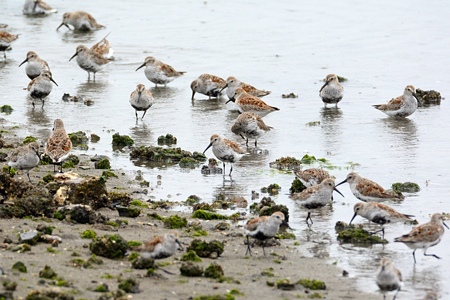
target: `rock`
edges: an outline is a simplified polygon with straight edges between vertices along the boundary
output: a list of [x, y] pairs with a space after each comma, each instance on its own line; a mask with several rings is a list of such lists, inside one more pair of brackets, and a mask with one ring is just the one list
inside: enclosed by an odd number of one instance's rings
[[217, 240], [214, 240], [210, 242], [206, 242], [198, 239], [194, 239], [191, 243], [189, 247], [188, 246], [187, 251], [193, 250], [198, 256], [203, 257], [210, 257], [214, 252], [218, 256], [219, 256], [223, 253], [224, 249], [224, 244]]
[[224, 276], [224, 272], [221, 266], [215, 263], [212, 263], [205, 269], [204, 274], [205, 277], [217, 279], [223, 276]]
[[56, 211], [54, 217], [60, 220], [65, 219], [69, 221], [81, 224], [86, 224], [105, 223], [108, 219], [99, 213], [95, 213], [90, 206], [86, 205], [78, 204], [73, 205], [69, 205], [62, 207], [58, 208], [57, 213]]
[[127, 135], [120, 135], [119, 133], [115, 133], [112, 137], [112, 145], [118, 147], [132, 146], [134, 144], [134, 140]]
[[33, 230], [22, 233], [20, 233], [19, 238], [20, 243], [25, 243], [31, 245], [36, 245], [41, 235], [38, 231], [34, 230]]
[[291, 283], [289, 279], [287, 278], [279, 280], [276, 282], [276, 286], [278, 289], [285, 290], [294, 290], [295, 288], [295, 283]]
[[135, 218], [139, 216], [141, 212], [141, 209], [137, 207], [133, 206], [127, 206], [129, 207], [118, 205], [115, 207], [118, 212], [120, 217], [126, 217]]
[[179, 260], [184, 261], [200, 262], [202, 261], [200, 257], [197, 255], [195, 251], [191, 250], [181, 256], [183, 257]]
[[202, 276], [203, 272], [203, 268], [200, 266], [191, 262], [185, 262], [187, 263], [182, 263], [182, 264], [180, 268], [180, 272], [182, 276], [191, 277], [198, 277]]
[[420, 188], [418, 184], [416, 183], [410, 182], [406, 182], [402, 183], [398, 182], [399, 183], [393, 183], [392, 186], [392, 190], [396, 193], [404, 193], [402, 192], [411, 193], [416, 193], [420, 191]]
[[156, 263], [155, 263], [154, 259], [147, 259], [140, 256], [138, 257], [132, 261], [132, 267], [135, 269], [156, 269], [157, 267]]
[[12, 267], [12, 270], [16, 270], [22, 273], [27, 273], [27, 268], [23, 262], [17, 261], [19, 262], [14, 263]]
[[298, 95], [292, 92], [287, 94], [282, 94], [281, 97], [284, 98], [298, 98]]
[[206, 175], [211, 174], [222, 174], [223, 172], [222, 168], [218, 167], [218, 163], [216, 159], [214, 158], [210, 158], [208, 161], [208, 165], [203, 165], [201, 171], [201, 173]]
[[306, 189], [306, 188], [300, 180], [296, 177], [292, 183], [290, 188], [289, 190], [290, 194], [297, 193], [299, 193]]
[[159, 145], [169, 145], [176, 144], [177, 142], [177, 138], [174, 136], [170, 134], [166, 134], [166, 136], [162, 136], [164, 135], [158, 137], [157, 141]]
[[416, 90], [417, 99], [419, 100], [419, 104], [420, 106], [429, 105], [433, 104], [438, 105], [441, 103], [441, 94], [438, 92], [433, 90], [425, 91], [418, 88]]
[[132, 159], [136, 159], [140, 162], [145, 161], [153, 163], [176, 164], [180, 162], [184, 158], [189, 158], [194, 160], [199, 163], [206, 160], [206, 156], [198, 152], [191, 153], [191, 152], [184, 150], [180, 148], [168, 148], [149, 146], [147, 147], [143, 146], [138, 147], [133, 147], [130, 156]]
[[139, 293], [139, 282], [132, 278], [128, 278], [124, 280], [122, 280], [120, 281], [118, 287], [120, 289], [126, 292], [127, 293]]
[[96, 255], [108, 258], [115, 259], [123, 258], [128, 248], [128, 243], [120, 235], [116, 234], [114, 235], [105, 235], [102, 237], [98, 237], [93, 240], [89, 245], [89, 249]]
[[95, 169], [111, 169], [111, 165], [109, 160], [107, 159], [102, 159], [98, 161], [95, 161], [94, 165]]
[[73, 295], [72, 296], [71, 291], [69, 291], [65, 292], [58, 288], [47, 288], [49, 289], [34, 290], [29, 293], [28, 294], [25, 299], [28, 300], [51, 300], [55, 299], [60, 300], [73, 300], [75, 299]]
[[225, 231], [225, 230], [229, 230], [231, 226], [229, 223], [225, 222], [222, 222], [218, 223], [215, 227], [216, 230]]
[[388, 241], [370, 233], [362, 228], [361, 224], [360, 226], [356, 227], [351, 227], [347, 228], [342, 231], [338, 232], [338, 236], [337, 238], [340, 242], [344, 243], [363, 244], [384, 244], [388, 243]]
[[300, 279], [297, 283], [311, 290], [326, 290], [326, 286], [325, 282], [319, 280], [313, 279], [312, 280], [308, 279]]
[[279, 170], [293, 170], [299, 168], [300, 168], [301, 162], [301, 161], [293, 157], [282, 157], [278, 159], [277, 158], [274, 162], [270, 162], [269, 165], [271, 168], [275, 168]]
[[85, 132], [81, 131], [76, 132], [68, 133], [68, 135], [72, 143], [73, 147], [76, 147], [80, 145], [86, 145], [88, 142], [88, 138]]
[[50, 267], [51, 266], [45, 265], [44, 269], [39, 272], [39, 276], [40, 278], [49, 279], [53, 279], [57, 277], [57, 273]]

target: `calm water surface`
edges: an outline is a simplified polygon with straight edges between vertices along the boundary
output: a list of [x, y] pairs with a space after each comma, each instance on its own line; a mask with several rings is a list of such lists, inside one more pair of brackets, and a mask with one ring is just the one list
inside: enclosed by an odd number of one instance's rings
[[[394, 238], [409, 231], [411, 226], [399, 224], [387, 227], [386, 236], [390, 244], [365, 248], [338, 244], [333, 227], [337, 220], [349, 221], [353, 214], [352, 207], [357, 201], [346, 184], [340, 188], [346, 197], [336, 196], [334, 206], [313, 214], [313, 231], [307, 230], [304, 221], [307, 213], [288, 199], [288, 190], [295, 176], [268, 168], [270, 162], [282, 156], [302, 157], [306, 153], [329, 160], [336, 168], [330, 172], [341, 182], [351, 168], [388, 188], [392, 182], [414, 181], [423, 189], [400, 204], [390, 204], [400, 211], [415, 215], [420, 223], [426, 222], [433, 212], [449, 212], [450, 180], [449, 160], [450, 144], [448, 140], [450, 110], [445, 99], [441, 106], [420, 109], [407, 120], [391, 120], [370, 106], [401, 95], [405, 86], [411, 84], [422, 89], [435, 89], [445, 96], [449, 94], [448, 59], [450, 20], [448, 16], [450, 4], [444, 1], [378, 1], [369, 3], [358, 1], [150, 1], [49, 1], [60, 13], [44, 18], [26, 18], [21, 13], [22, 1], [1, 0], [0, 22], [9, 24], [8, 31], [22, 34], [0, 65], [0, 104], [12, 104], [14, 112], [0, 117], [21, 127], [21, 134], [37, 136], [42, 142], [49, 136], [54, 119], [63, 118], [68, 132], [80, 131], [99, 134], [101, 141], [81, 153], [110, 155], [114, 168], [123, 168], [131, 173], [140, 169], [153, 190], [148, 194], [158, 199], [184, 200], [193, 193], [211, 202], [217, 194], [240, 195], [250, 199], [251, 191], [273, 183], [281, 184], [282, 192], [273, 199], [290, 207], [291, 224], [306, 255], [325, 257], [350, 273], [362, 290], [378, 293], [373, 276], [381, 257], [389, 256], [404, 274], [405, 286], [398, 299], [420, 299], [429, 290], [437, 290], [443, 299], [450, 298], [450, 237], [447, 232], [442, 242], [428, 251], [443, 258], [425, 257], [417, 250], [417, 263], [414, 267], [411, 252], [404, 244], [392, 243]], [[281, 110], [265, 117], [265, 122], [275, 128], [259, 142], [262, 151], [253, 152], [235, 166], [232, 185], [219, 175], [202, 176], [199, 169], [183, 170], [177, 167], [151, 168], [131, 163], [127, 153], [112, 152], [111, 135], [115, 132], [130, 135], [138, 145], [155, 145], [158, 136], [172, 133], [178, 138], [177, 146], [189, 151], [203, 151], [215, 132], [242, 143], [241, 139], [231, 133], [230, 128], [237, 116], [225, 98], [208, 101], [200, 95], [191, 101], [190, 82], [203, 72], [225, 77], [232, 76], [273, 92], [263, 100]], [[33, 109], [24, 89], [29, 81], [25, 74], [25, 66], [18, 67], [29, 50], [34, 50], [50, 64], [56, 86], [43, 107]], [[110, 31], [109, 41], [115, 50], [117, 60], [96, 76], [96, 82], [87, 80], [87, 73], [79, 68], [75, 61], [68, 62], [78, 44], [93, 45]], [[148, 54], [188, 73], [165, 88], [155, 88], [146, 78], [143, 71], [134, 72]], [[56, 31], [65, 11], [86, 10], [108, 28], [89, 34], [77, 34], [62, 28]], [[345, 95], [338, 109], [324, 109], [317, 93], [327, 73], [335, 73], [350, 79], [344, 83]], [[150, 88], [158, 102], [148, 111], [144, 121], [135, 122], [134, 111], [128, 103], [129, 96], [139, 82]], [[94, 106], [61, 101], [64, 92], [94, 100]], [[281, 93], [298, 93], [297, 99], [281, 99]], [[321, 121], [319, 126], [305, 126], [311, 121]], [[157, 185], [157, 175], [162, 175], [161, 185]]]

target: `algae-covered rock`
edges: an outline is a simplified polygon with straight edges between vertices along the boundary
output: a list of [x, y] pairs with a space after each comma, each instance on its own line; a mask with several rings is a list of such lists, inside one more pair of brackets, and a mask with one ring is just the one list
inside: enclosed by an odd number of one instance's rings
[[85, 132], [79, 131], [77, 132], [68, 133], [68, 135], [71, 141], [73, 146], [76, 147], [82, 145], [86, 145], [88, 142], [88, 138]]
[[90, 136], [90, 140], [92, 143], [96, 143], [100, 140], [100, 136], [99, 136], [96, 134], [92, 133]]
[[281, 279], [276, 282], [276, 286], [278, 289], [285, 290], [291, 290], [295, 289], [295, 283], [293, 283], [287, 278], [283, 279]]
[[319, 280], [313, 279], [314, 280], [306, 279], [300, 279], [297, 283], [311, 290], [326, 290], [326, 286], [325, 282]]
[[370, 233], [362, 228], [361, 224], [360, 226], [353, 228], [352, 227], [344, 229], [344, 230], [339, 232], [337, 238], [340, 242], [344, 243], [365, 244], [377, 244], [379, 243], [384, 244], [388, 243], [388, 241]]
[[195, 251], [191, 250], [181, 256], [183, 257], [179, 260], [184, 261], [200, 262], [202, 261], [200, 257], [197, 255]]
[[112, 137], [112, 144], [113, 146], [122, 147], [127, 146], [131, 146], [134, 144], [134, 140], [132, 138], [127, 135], [120, 135], [119, 133], [115, 133]]
[[118, 178], [118, 175], [113, 172], [109, 170], [107, 170], [102, 172], [101, 177], [105, 179], [106, 180], [112, 177], [117, 178]]
[[200, 209], [193, 212], [195, 213], [192, 214], [192, 218], [195, 218], [207, 220], [228, 220], [229, 218], [229, 217], [216, 213], [209, 211]]
[[191, 277], [198, 277], [202, 276], [203, 272], [203, 268], [200, 265], [194, 264], [191, 262], [185, 262], [184, 264], [183, 262], [180, 268], [180, 272], [182, 276]]
[[14, 263], [12, 267], [12, 270], [16, 270], [22, 273], [27, 273], [27, 268], [23, 262], [19, 261], [15, 263]]
[[40, 278], [49, 279], [55, 279], [57, 277], [57, 273], [50, 267], [51, 266], [45, 265], [44, 269], [39, 272], [39, 276]]
[[[4, 280], [3, 280], [2, 284], [5, 290], [8, 291], [15, 291], [17, 287], [17, 283], [13, 281], [11, 281], [7, 279], [6, 279]], [[2, 296], [0, 296], [0, 299], [2, 299]]]
[[417, 99], [419, 100], [419, 104], [423, 106], [424, 105], [429, 105], [433, 104], [438, 105], [441, 103], [441, 95], [439, 92], [432, 90], [427, 91], [417, 88], [416, 91]]
[[279, 170], [293, 170], [299, 168], [300, 168], [301, 162], [301, 161], [296, 158], [292, 157], [282, 157], [278, 159], [277, 158], [274, 162], [270, 162], [269, 165], [271, 168], [275, 168]]
[[190, 168], [192, 169], [200, 165], [201, 162], [191, 157], [183, 157], [179, 162], [179, 166], [182, 168]]
[[175, 164], [180, 162], [184, 158], [190, 158], [195, 160], [199, 162], [199, 163], [206, 160], [206, 156], [195, 152], [194, 153], [184, 150], [180, 148], [168, 148], [149, 146], [150, 147], [141, 146], [132, 148], [130, 155], [131, 159], [136, 159], [140, 161], [146, 161], [154, 163]]
[[222, 168], [218, 167], [218, 163], [216, 159], [214, 158], [209, 158], [208, 161], [208, 165], [203, 165], [201, 171], [201, 173], [206, 175], [211, 174], [222, 174], [223, 172]]
[[9, 201], [13, 205], [4, 205], [0, 206], [0, 218], [21, 218], [28, 216], [51, 217], [56, 208], [56, 204], [52, 196], [47, 189], [42, 187], [31, 184], [27, 181], [17, 180], [13, 179], [9, 174], [0, 173], [0, 198], [2, 198]]
[[120, 217], [124, 217], [135, 218], [139, 216], [142, 210], [138, 207], [134, 206], [129, 206], [127, 207], [125, 206], [118, 205], [115, 207], [118, 212]]
[[91, 206], [94, 210], [96, 210], [102, 207], [110, 207], [111, 203], [107, 195], [108, 195], [106, 188], [105, 182], [95, 177], [93, 178], [89, 178], [84, 180], [80, 183], [69, 183], [68, 186], [67, 196], [68, 200], [67, 201], [73, 204], [80, 204], [87, 205]]
[[0, 112], [7, 114], [11, 114], [13, 110], [13, 108], [9, 105], [5, 104], [5, 105], [0, 106]]
[[174, 229], [178, 229], [186, 227], [188, 223], [187, 219], [183, 217], [181, 217], [175, 214], [176, 215], [173, 215], [163, 219], [164, 225], [165, 228]]
[[269, 195], [274, 196], [272, 195], [277, 195], [281, 189], [281, 188], [278, 184], [274, 183], [275, 184], [270, 184], [269, 186], [261, 188], [261, 192], [264, 193], [269, 193]]
[[111, 169], [111, 165], [109, 159], [105, 158], [98, 161], [95, 161], [94, 165], [95, 169]]
[[156, 263], [155, 263], [154, 259], [149, 259], [139, 256], [133, 260], [132, 261], [132, 267], [135, 269], [156, 269], [157, 267]]
[[126, 206], [130, 205], [132, 201], [132, 199], [128, 193], [123, 192], [108, 192], [108, 195], [109, 201], [115, 205], [119, 205]]
[[222, 267], [218, 264], [214, 263], [212, 263], [205, 269], [204, 274], [205, 277], [217, 279], [225, 275]]
[[296, 177], [292, 183], [290, 188], [289, 190], [290, 194], [297, 193], [301, 192], [302, 191], [306, 188], [300, 180]]
[[77, 165], [78, 165], [80, 161], [78, 157], [75, 155], [71, 154], [63, 163], [63, 168], [73, 168]]
[[81, 234], [81, 238], [84, 239], [93, 239], [97, 237], [97, 235], [95, 231], [90, 229], [88, 229], [84, 231]]
[[22, 144], [25, 144], [23, 145], [28, 144], [34, 142], [38, 141], [37, 140], [37, 138], [32, 136], [27, 136], [22, 142]]
[[420, 188], [418, 184], [416, 183], [410, 182], [406, 182], [402, 183], [398, 182], [399, 183], [393, 183], [392, 186], [392, 190], [396, 193], [404, 193], [402, 192], [411, 193], [416, 193], [420, 191]]
[[200, 203], [198, 202], [202, 199], [196, 195], [190, 195], [184, 203], [185, 205], [192, 206], [195, 204]]
[[198, 256], [203, 257], [217, 257], [219, 256], [223, 253], [224, 249], [224, 244], [221, 242], [217, 240], [213, 240], [209, 242], [203, 241], [195, 238], [187, 249], [187, 251], [193, 250]]
[[169, 145], [176, 144], [177, 142], [177, 138], [171, 134], [166, 134], [165, 136], [163, 135], [159, 136], [157, 140], [158, 144], [161, 145], [165, 145], [163, 144]]
[[139, 293], [139, 282], [132, 278], [126, 278], [128, 279], [121, 280], [119, 283], [118, 288], [126, 292], [127, 293]]
[[217, 224], [216, 223], [215, 229], [221, 231], [225, 231], [230, 229], [231, 225], [229, 223], [225, 222], [221, 222]]
[[73, 300], [75, 299], [71, 291], [64, 291], [58, 288], [44, 288], [46, 289], [34, 290], [27, 294], [25, 300]]
[[95, 254], [99, 256], [105, 257], [107, 258], [116, 259], [124, 257], [124, 256], [127, 251], [128, 247], [127, 241], [117, 234], [113, 235], [105, 235], [102, 237], [98, 237], [93, 240], [89, 245], [89, 249]]
[[195, 297], [191, 300], [235, 300], [235, 297], [230, 293], [229, 293], [222, 295], [223, 294], [207, 295], [203, 295]]

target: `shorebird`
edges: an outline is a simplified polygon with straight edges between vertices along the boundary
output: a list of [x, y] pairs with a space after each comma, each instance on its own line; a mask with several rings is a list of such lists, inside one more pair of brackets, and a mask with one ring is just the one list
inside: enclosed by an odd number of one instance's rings
[[[310, 216], [311, 213], [310, 210], [319, 208], [323, 207], [331, 202], [332, 198], [333, 191], [338, 192], [343, 198], [344, 196], [340, 191], [336, 189], [334, 179], [328, 178], [323, 180], [320, 184], [309, 187], [299, 193], [295, 193], [290, 197], [294, 200], [301, 200], [300, 205], [308, 209], [308, 214], [306, 220], [307, 225], [310, 226], [314, 223], [313, 222]], [[311, 221], [311, 223], [308, 222]]]
[[166, 86], [170, 82], [187, 72], [182, 72], [176, 71], [173, 67], [158, 60], [151, 56], [146, 56], [144, 63], [135, 70], [136, 71], [140, 69], [145, 66], [145, 74], [148, 80], [152, 82], [157, 86], [158, 84]]
[[217, 134], [213, 134], [210, 138], [210, 143], [207, 148], [203, 151], [203, 155], [211, 146], [214, 155], [223, 163], [224, 175], [225, 173], [225, 161], [231, 164], [229, 176], [231, 177], [231, 174], [233, 169], [232, 164], [240, 160], [246, 152], [239, 147], [238, 144], [223, 137]]
[[28, 15], [35, 15], [33, 16], [40, 15], [45, 15], [58, 12], [57, 11], [57, 10], [51, 7], [45, 2], [41, 0], [26, 0], [23, 7], [23, 14]]
[[218, 98], [222, 89], [226, 84], [225, 80], [217, 76], [209, 74], [201, 74], [197, 79], [192, 82], [190, 86], [192, 91], [192, 95], [191, 100], [194, 100], [195, 93], [199, 93], [203, 94], [207, 96], [211, 99], [211, 97]]
[[76, 56], [77, 56], [76, 60], [78, 65], [84, 70], [88, 72], [88, 81], [90, 78], [90, 73], [92, 72], [94, 73], [93, 77], [95, 81], [95, 74], [103, 69], [107, 64], [111, 62], [111, 60], [104, 57], [98, 53], [92, 51], [83, 45], [79, 45], [76, 49], [76, 53], [68, 60], [70, 61]]
[[51, 92], [53, 87], [52, 82], [56, 85], [58, 86], [56, 82], [54, 81], [52, 77], [52, 73], [50, 71], [44, 70], [40, 75], [35, 78], [29, 83], [27, 87], [27, 91], [29, 91], [29, 93], [33, 100], [32, 103], [33, 107], [35, 106], [34, 99], [38, 99], [42, 100], [42, 107], [44, 104], [44, 98], [48, 96]]
[[376, 282], [378, 286], [383, 293], [383, 299], [386, 299], [386, 295], [385, 292], [392, 291], [396, 290], [397, 291], [393, 298], [395, 300], [397, 295], [401, 289], [403, 285], [403, 281], [401, 272], [396, 268], [392, 265], [392, 261], [388, 258], [382, 258], [380, 261], [380, 266], [377, 271], [376, 276]]
[[226, 93], [229, 99], [230, 99], [234, 98], [235, 94], [237, 88], [241, 88], [246, 92], [251, 95], [257, 97], [263, 97], [271, 93], [271, 91], [262, 90], [258, 89], [251, 85], [240, 81], [236, 78], [232, 76], [229, 76], [226, 81], [226, 85], [224, 86], [220, 92], [224, 89], [227, 88], [227, 89]]
[[389, 116], [398, 117], [407, 117], [414, 113], [418, 106], [418, 101], [415, 89], [413, 85], [409, 85], [405, 87], [403, 95], [392, 99], [386, 104], [374, 105], [372, 106]]
[[412, 221], [411, 217], [415, 217], [413, 215], [409, 215], [400, 213], [394, 209], [382, 203], [374, 202], [359, 202], [354, 205], [354, 214], [349, 224], [350, 225], [357, 215], [382, 226], [382, 229], [378, 231], [371, 233], [373, 234], [381, 231], [384, 239], [384, 229], [383, 225], [389, 223], [399, 222]]
[[62, 162], [68, 158], [70, 154], [72, 147], [72, 143], [70, 139], [65, 130], [63, 121], [60, 119], [56, 119], [54, 122], [53, 133], [48, 139], [45, 148], [45, 154], [51, 158], [54, 165], [54, 172], [56, 172], [55, 166], [58, 164], [60, 165], [60, 173], [62, 173]]
[[72, 25], [74, 28], [74, 30], [81, 31], [91, 31], [106, 27], [104, 25], [98, 24], [94, 17], [88, 13], [83, 11], [77, 11], [73, 12], [67, 12], [63, 14], [63, 18], [62, 23], [58, 26], [57, 31], [61, 26], [65, 26], [69, 29], [72, 29], [67, 25]]
[[6, 60], [6, 51], [11, 49], [10, 46], [10, 44], [16, 40], [19, 36], [20, 35], [11, 34], [5, 31], [0, 31], [0, 51], [3, 51], [4, 53], [4, 57]]
[[420, 225], [412, 229], [409, 233], [394, 239], [395, 242], [401, 242], [408, 246], [410, 249], [414, 249], [413, 253], [414, 263], [416, 263], [415, 252], [416, 250], [421, 248], [424, 249], [424, 256], [433, 256], [439, 259], [441, 258], [435, 254], [427, 254], [426, 252], [428, 248], [437, 245], [441, 240], [443, 236], [445, 231], [444, 226], [448, 229], [450, 228], [444, 223], [442, 215], [438, 213], [432, 215], [430, 222]]
[[44, 71], [50, 71], [50, 69], [46, 61], [40, 58], [37, 53], [33, 51], [28, 51], [30, 52], [27, 52], [26, 58], [19, 66], [19, 67], [23, 65], [23, 64], [27, 62], [27, 65], [25, 69], [27, 76], [32, 80], [37, 77]]
[[26, 173], [30, 183], [31, 181], [29, 174], [29, 171], [38, 165], [40, 161], [39, 146], [38, 142], [32, 142], [28, 144], [17, 148], [12, 150], [8, 153], [7, 160], [9, 166], [15, 169], [22, 170], [26, 170]]
[[344, 89], [340, 83], [336, 74], [328, 74], [325, 79], [325, 83], [321, 88], [319, 91], [320, 98], [321, 97], [325, 107], [329, 104], [335, 104], [336, 107], [343, 97]]
[[330, 174], [325, 170], [318, 168], [312, 168], [304, 170], [298, 169], [294, 170], [295, 175], [301, 182], [305, 187], [310, 187], [321, 183], [324, 179], [331, 178]]
[[134, 251], [139, 252], [141, 257], [148, 259], [161, 259], [166, 258], [171, 256], [175, 253], [178, 248], [183, 249], [178, 238], [178, 233], [169, 233], [161, 236], [158, 236], [150, 240], [145, 242], [141, 245], [132, 248], [131, 250]]
[[106, 37], [108, 37], [110, 33], [108, 33], [104, 38], [97, 43], [92, 46], [89, 50], [91, 51], [89, 52], [95, 53], [107, 59], [112, 59], [113, 57], [114, 51], [110, 46], [110, 44]]
[[138, 111], [144, 111], [144, 112], [141, 119], [143, 119], [145, 115], [147, 110], [153, 105], [155, 101], [154, 100], [152, 94], [149, 90], [147, 90], [143, 84], [138, 84], [135, 91], [132, 92], [130, 96], [130, 100], [129, 101], [131, 105], [135, 110], [136, 119], [138, 119]]
[[285, 215], [279, 211], [274, 213], [270, 216], [263, 216], [255, 218], [249, 220], [245, 226], [247, 242], [247, 249], [245, 255], [250, 254], [252, 257], [251, 245], [250, 247], [249, 237], [251, 237], [261, 241], [263, 241], [262, 246], [263, 252], [265, 256], [265, 250], [264, 248], [266, 240], [272, 238], [278, 233], [280, 225], [283, 224], [290, 228], [288, 224], [285, 220]]
[[360, 200], [366, 202], [372, 201], [379, 202], [387, 200], [394, 200], [396, 201], [403, 200], [403, 196], [385, 190], [385, 189], [375, 182], [365, 178], [354, 172], [350, 172], [347, 176], [345, 180], [336, 185], [336, 187], [346, 182], [349, 183], [350, 188], [355, 197]]
[[254, 113], [246, 112], [239, 115], [237, 119], [231, 128], [231, 130], [234, 134], [239, 135], [246, 140], [246, 144], [248, 147], [248, 139], [251, 138], [255, 139], [255, 147], [257, 147], [257, 142], [258, 138], [273, 128], [266, 125], [260, 116]]
[[229, 101], [234, 102], [237, 106], [240, 113], [248, 112], [252, 112], [257, 114], [262, 117], [274, 111], [278, 111], [280, 108], [270, 106], [260, 99], [247, 93], [243, 88], [237, 88], [234, 97], [225, 103], [231, 102]]

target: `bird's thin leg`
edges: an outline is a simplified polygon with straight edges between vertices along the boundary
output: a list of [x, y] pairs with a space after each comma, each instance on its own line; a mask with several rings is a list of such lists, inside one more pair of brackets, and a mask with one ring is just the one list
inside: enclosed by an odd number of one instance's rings
[[143, 115], [141, 119], [142, 121], [146, 113], [146, 110], [145, 110]]
[[400, 290], [400, 286], [397, 290], [397, 291], [392, 300], [395, 300]]
[[413, 253], [414, 263], [416, 263], [415, 253], [416, 249], [414, 249]]
[[30, 183], [32, 183], [32, 182], [29, 175], [29, 169], [27, 172], [27, 176], [29, 180]]
[[247, 250], [245, 254], [245, 255], [250, 254], [251, 257], [252, 255], [251, 249], [250, 246], [249, 237], [247, 234]]
[[[306, 222], [309, 228], [313, 223], [313, 222], [310, 215], [312, 214], [308, 211], [308, 216], [307, 214]], [[310, 224], [308, 221], [309, 219], [311, 222]]]
[[264, 257], [266, 255], [265, 252], [265, 246], [264, 248], [266, 241], [265, 239], [262, 243], [262, 248]]
[[229, 175], [231, 178], [231, 174], [233, 169], [233, 165], [231, 163], [230, 165], [230, 171]]
[[63, 173], [62, 168], [62, 161], [60, 164], [60, 173]]
[[435, 254], [427, 254], [425, 249], [424, 254], [424, 256], [432, 256], [438, 259], [441, 259], [441, 257], [440, 257]]
[[255, 147], [257, 147], [257, 139], [255, 139]]

